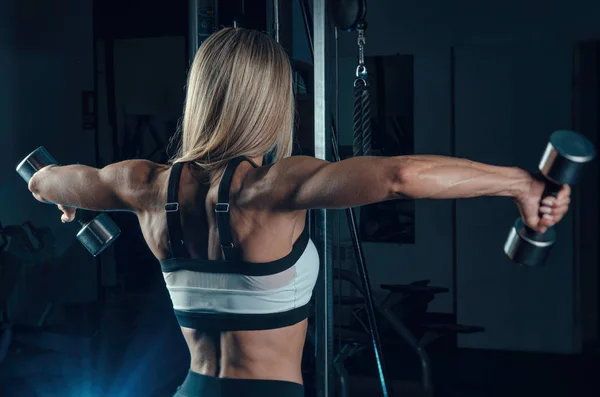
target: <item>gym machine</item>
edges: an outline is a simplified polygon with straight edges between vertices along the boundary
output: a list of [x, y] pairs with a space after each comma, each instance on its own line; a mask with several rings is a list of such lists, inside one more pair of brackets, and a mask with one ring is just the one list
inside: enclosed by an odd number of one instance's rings
[[[364, 33], [366, 10], [366, 1], [349, 2], [359, 8], [353, 8], [339, 2], [331, 2], [332, 9], [328, 9], [326, 0], [314, 0], [313, 5], [313, 31], [311, 35], [310, 10], [306, 1], [300, 1], [308, 40], [313, 45], [312, 50], [314, 65], [314, 137], [315, 157], [327, 160], [339, 161], [336, 121], [337, 97], [332, 108], [330, 104], [329, 78], [332, 74], [331, 61], [334, 34], [337, 33], [329, 22], [329, 13], [339, 11], [344, 18], [345, 29], [356, 27], [360, 35]], [[316, 353], [317, 397], [333, 395], [334, 389], [330, 369], [334, 367], [334, 362], [341, 363], [346, 352], [342, 350], [335, 359], [333, 355], [333, 310], [332, 287], [334, 279], [333, 270], [330, 218], [327, 210], [318, 210], [316, 214], [316, 238], [321, 255], [321, 272], [316, 289], [316, 322], [315, 337]], [[389, 396], [389, 390], [375, 313], [369, 278], [357, 230], [355, 215], [352, 209], [347, 209], [346, 214], [352, 238], [362, 290], [365, 301], [370, 337], [374, 352], [382, 391], [384, 397]], [[347, 388], [343, 369], [338, 365], [342, 394]], [[337, 42], [335, 42], [335, 55], [337, 58]], [[361, 73], [359, 77], [367, 77]]]

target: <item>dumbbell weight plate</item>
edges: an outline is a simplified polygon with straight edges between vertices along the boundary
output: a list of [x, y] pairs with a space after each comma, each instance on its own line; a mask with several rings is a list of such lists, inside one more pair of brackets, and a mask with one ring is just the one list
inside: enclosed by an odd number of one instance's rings
[[105, 213], [101, 213], [93, 219], [85, 224], [77, 234], [77, 238], [80, 242], [94, 257], [98, 255], [107, 247], [119, 236], [121, 232], [119, 228], [109, 216]]
[[[120, 229], [106, 213], [103, 213], [86, 222], [86, 217], [76, 219], [82, 226], [81, 230], [77, 233], [77, 238], [84, 247], [94, 256], [98, 255], [120, 235]], [[44, 147], [40, 146], [29, 154], [20, 162], [16, 168], [17, 173], [28, 183], [32, 177], [36, 172], [49, 165], [58, 164], [55, 160]]]
[[17, 173], [28, 183], [33, 175], [34, 174], [41, 169], [49, 165], [57, 164], [56, 160], [55, 160], [43, 146], [40, 146], [23, 159], [17, 166], [16, 169]]
[[595, 149], [593, 144], [586, 138], [582, 135], [573, 131], [565, 130], [558, 130], [552, 134], [538, 168], [544, 176], [553, 182], [559, 185], [567, 184], [574, 185], [578, 182], [583, 173], [582, 168], [595, 157]]
[[538, 234], [537, 237], [540, 240], [533, 240], [527, 237], [526, 227], [521, 218], [518, 218], [514, 224], [505, 243], [504, 250], [507, 256], [512, 260], [517, 263], [528, 266], [538, 266], [543, 264], [546, 260], [556, 239], [556, 233], [554, 228], [550, 228], [542, 235]]

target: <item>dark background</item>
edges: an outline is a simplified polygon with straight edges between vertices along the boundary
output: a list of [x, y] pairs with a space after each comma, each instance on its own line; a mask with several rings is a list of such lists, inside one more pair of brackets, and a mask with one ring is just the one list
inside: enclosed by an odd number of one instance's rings
[[[23, 156], [42, 144], [62, 163], [78, 162], [100, 166], [126, 158], [167, 159], [166, 147], [181, 115], [189, 53], [187, 1], [3, 0], [0, 4], [0, 126], [3, 154], [0, 158], [0, 220], [4, 226], [31, 222], [36, 228], [47, 228], [44, 252], [32, 255], [15, 243], [0, 256], [0, 310], [2, 323], [14, 315], [13, 340], [0, 365], [0, 396], [168, 396], [186, 373], [189, 357], [171, 311], [159, 268], [143, 243], [135, 217], [124, 213], [113, 216], [124, 232], [117, 243], [96, 260], [88, 256], [74, 238], [77, 228], [60, 224], [58, 211], [34, 201], [13, 168]], [[413, 243], [366, 243], [364, 247], [372, 283], [379, 300], [386, 295], [380, 283], [404, 284], [423, 279], [450, 290], [429, 303], [428, 310], [457, 323], [485, 327], [485, 332], [450, 337], [431, 349], [439, 395], [598, 395], [599, 312], [598, 229], [598, 163], [594, 162], [574, 194], [573, 209], [558, 227], [559, 240], [545, 268], [525, 269], [512, 264], [502, 253], [502, 244], [517, 212], [510, 200], [487, 198], [459, 201], [415, 201]], [[471, 0], [391, 1], [369, 1], [366, 55], [370, 57], [398, 55], [412, 57], [413, 135], [411, 152], [459, 156], [494, 164], [535, 168], [551, 131], [572, 127], [598, 142], [600, 78], [600, 3], [580, 0], [539, 3], [510, 0], [496, 4]], [[353, 84], [356, 65], [356, 35], [340, 32], [340, 135], [342, 145], [351, 145]], [[282, 2], [282, 43], [296, 62], [311, 63], [298, 1]], [[414, 383], [419, 365], [403, 348], [387, 348], [391, 377]], [[335, 255], [338, 266], [353, 270], [351, 240], [340, 215]], [[269, 2], [256, 2], [241, 18], [241, 25], [269, 31]], [[310, 136], [310, 101], [303, 99], [299, 104], [303, 133]], [[221, 25], [229, 25], [239, 2], [227, 1], [220, 8]], [[364, 367], [351, 366], [356, 373], [371, 375], [374, 367], [367, 353]], [[97, 101], [83, 110], [83, 99], [91, 91]]]

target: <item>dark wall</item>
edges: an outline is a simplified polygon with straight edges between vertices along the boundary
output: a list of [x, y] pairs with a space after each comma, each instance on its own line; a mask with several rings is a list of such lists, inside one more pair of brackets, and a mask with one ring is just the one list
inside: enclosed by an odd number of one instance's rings
[[165, 36], [186, 36], [188, 29], [187, 23], [188, 7], [188, 1], [178, 1], [170, 2], [162, 0], [96, 0], [94, 4], [96, 17], [95, 19], [97, 35], [99, 38], [106, 39]]
[[93, 90], [92, 9], [92, 0], [45, 1], [33, 0], [12, 0], [0, 2], [0, 127], [3, 153], [0, 157], [0, 171], [2, 186], [0, 193], [0, 219], [3, 224], [20, 224], [29, 220], [36, 226], [51, 228], [57, 240], [57, 253], [69, 255], [62, 268], [55, 272], [68, 271], [81, 282], [69, 287], [70, 300], [90, 300], [95, 294], [95, 271], [89, 271], [93, 266], [93, 261], [75, 241], [76, 227], [61, 224], [59, 211], [55, 208], [39, 203], [32, 198], [25, 184], [14, 171], [17, 163], [26, 155], [38, 146], [43, 145], [62, 163], [94, 163], [94, 130], [83, 130], [81, 97], [84, 90]]
[[[574, 203], [575, 224], [576, 228], [575, 243], [576, 261], [579, 265], [577, 271], [577, 278], [575, 286], [577, 290], [576, 298], [580, 306], [580, 310], [575, 314], [580, 320], [579, 338], [583, 345], [592, 349], [594, 345], [598, 345], [600, 333], [599, 309], [600, 305], [600, 273], [598, 264], [599, 252], [598, 243], [600, 218], [598, 200], [598, 193], [600, 185], [600, 164], [596, 161], [586, 172], [586, 179], [581, 189], [582, 194], [576, 195]], [[578, 44], [574, 59], [574, 77], [573, 81], [574, 89], [574, 128], [583, 133], [598, 146], [600, 138], [600, 74], [600, 41], [586, 41]]]
[[[519, 267], [508, 260], [502, 250], [507, 231], [518, 214], [513, 203], [508, 199], [485, 198], [459, 201], [457, 209], [457, 274], [458, 316], [461, 321], [486, 325], [486, 333], [463, 339], [468, 346], [488, 346], [496, 348], [541, 351], [571, 351], [574, 347], [574, 295], [573, 218], [571, 212], [557, 228], [559, 239], [546, 266], [533, 269]], [[494, 164], [513, 165], [535, 170], [550, 133], [555, 129], [571, 128], [571, 67], [573, 47], [569, 42], [541, 41], [522, 43], [516, 42], [456, 47], [456, 155]]]

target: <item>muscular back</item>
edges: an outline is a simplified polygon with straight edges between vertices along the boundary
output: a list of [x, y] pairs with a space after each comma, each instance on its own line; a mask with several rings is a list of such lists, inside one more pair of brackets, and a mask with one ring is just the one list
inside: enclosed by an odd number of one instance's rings
[[[219, 335], [210, 335], [192, 329], [181, 327], [191, 354], [191, 369], [197, 372], [214, 376], [287, 380], [302, 383], [300, 366], [306, 330], [306, 320], [296, 325], [274, 330], [224, 332]], [[248, 208], [243, 202], [247, 189], [254, 189], [248, 181], [254, 179], [248, 174], [256, 171], [249, 163], [242, 163], [236, 171], [231, 185], [230, 218], [235, 244], [241, 247], [245, 261], [258, 263], [272, 261], [286, 256], [304, 228], [304, 211], [290, 212], [276, 212], [266, 208]], [[222, 256], [214, 209], [217, 202], [218, 180], [211, 183], [211, 174], [186, 164], [182, 172], [178, 198], [186, 248], [192, 258], [217, 260]], [[144, 238], [157, 259], [163, 260], [168, 257], [167, 222], [164, 210], [170, 167], [156, 166], [149, 184], [152, 188], [147, 193], [148, 209], [137, 212]], [[219, 342], [221, 353], [220, 362], [216, 350]], [[220, 363], [220, 374], [216, 372]]]

